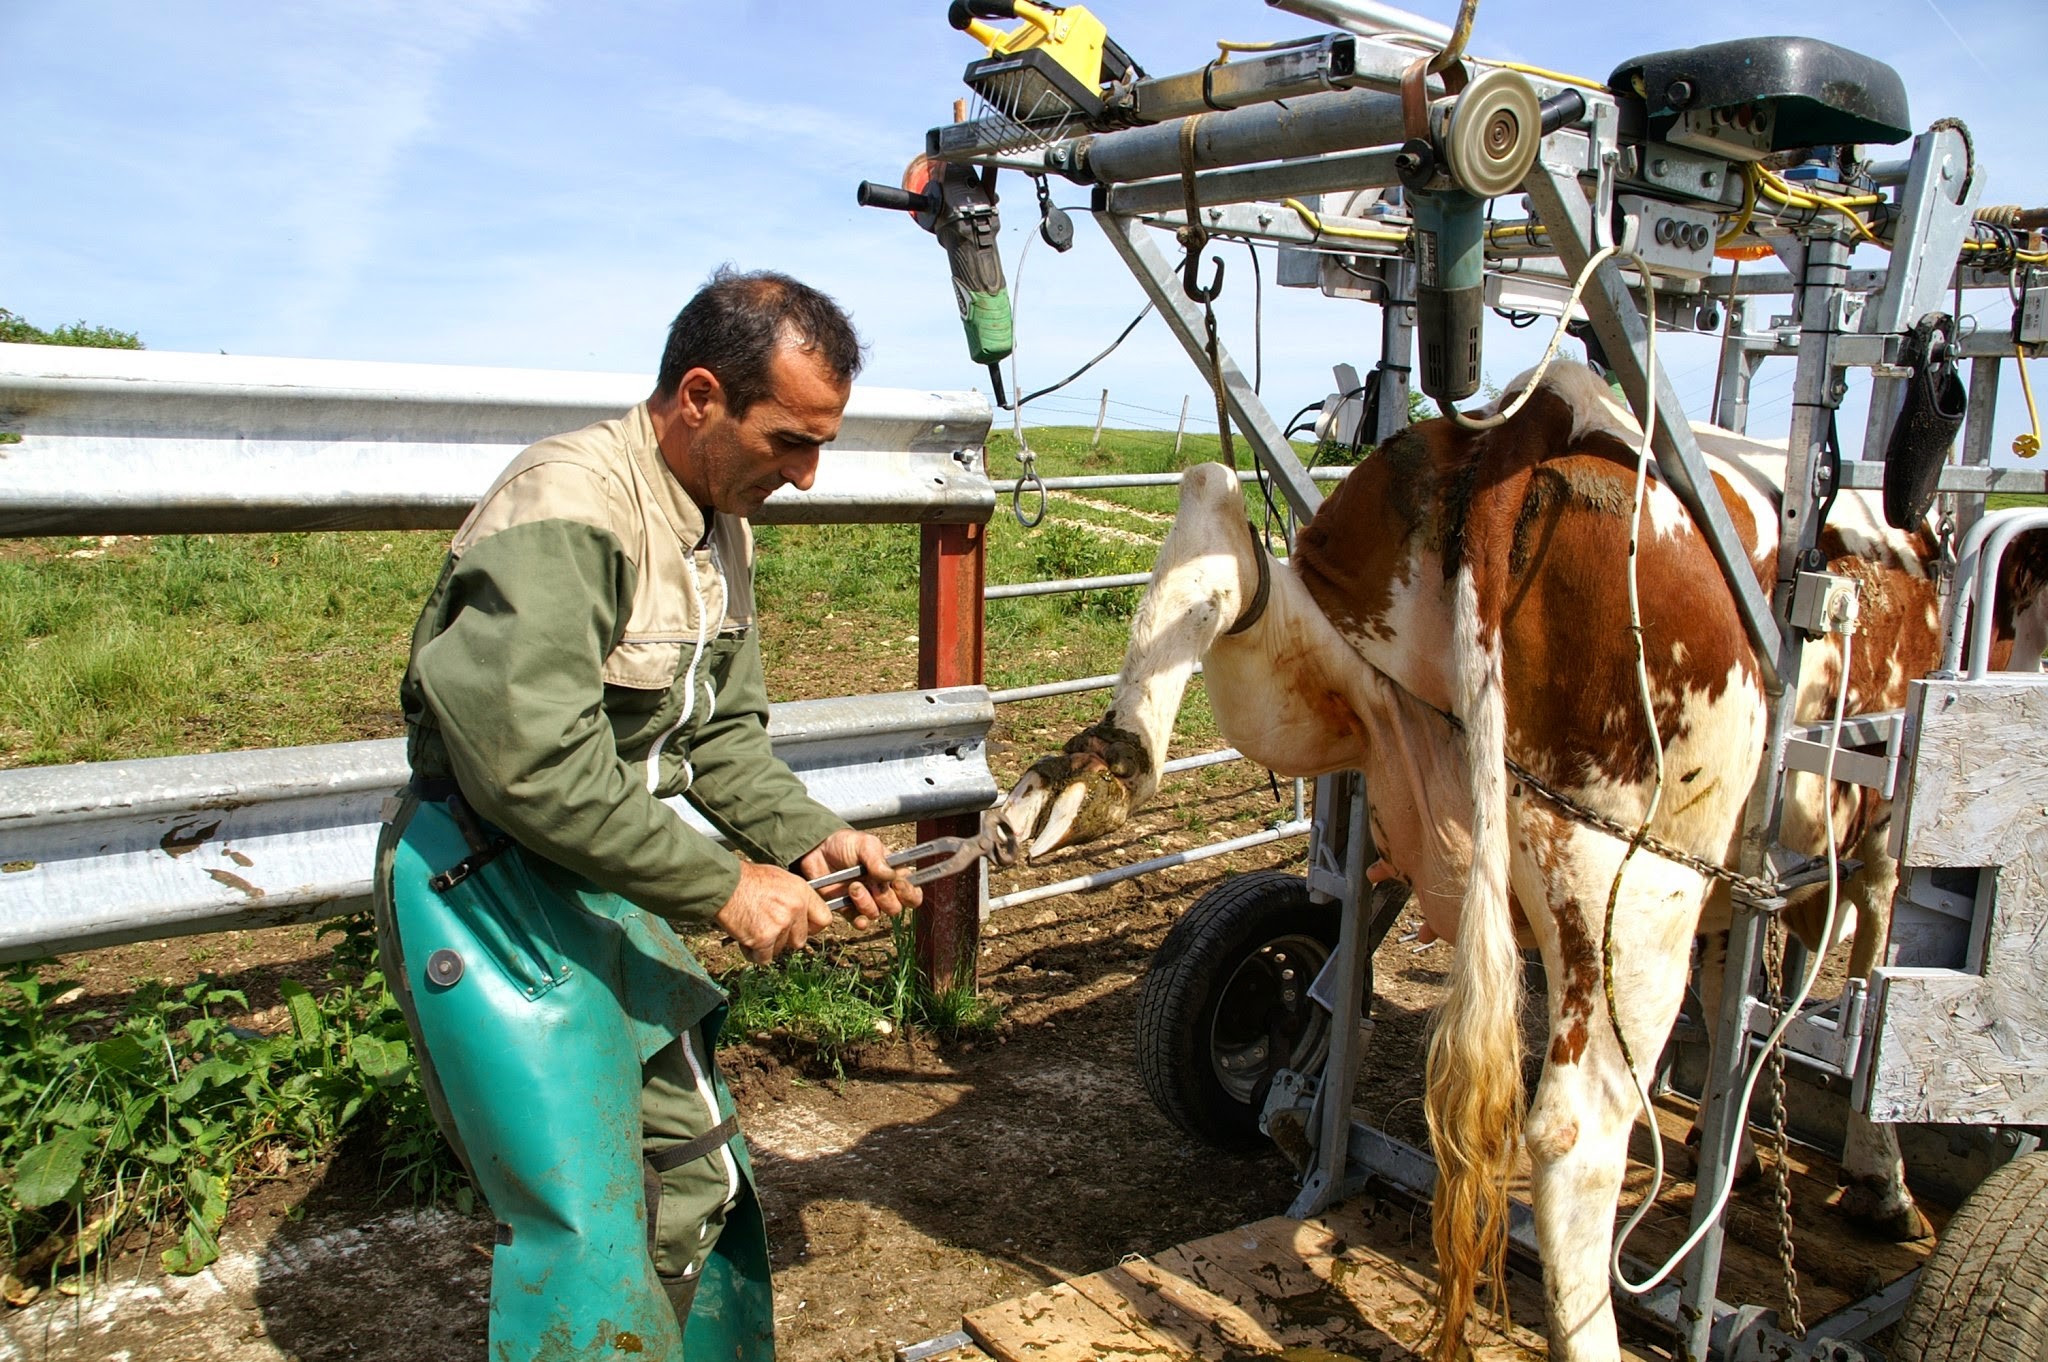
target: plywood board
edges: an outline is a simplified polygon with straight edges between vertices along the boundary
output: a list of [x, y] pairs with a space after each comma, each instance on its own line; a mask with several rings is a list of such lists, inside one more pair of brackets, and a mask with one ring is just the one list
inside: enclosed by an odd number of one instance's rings
[[[1310, 1221], [1268, 1218], [1138, 1259], [970, 1316], [968, 1329], [995, 1362], [1247, 1361], [1259, 1358], [1400, 1361], [1419, 1356], [1429, 1334], [1434, 1288], [1426, 1214], [1360, 1199]], [[1821, 1317], [1919, 1264], [1931, 1246], [1874, 1243], [1850, 1232], [1832, 1202], [1838, 1197], [1833, 1162], [1795, 1144], [1790, 1162], [1806, 1317]], [[1781, 1298], [1776, 1220], [1767, 1179], [1740, 1190], [1731, 1215], [1721, 1294], [1727, 1300], [1773, 1305]], [[1478, 1362], [1532, 1362], [1545, 1356], [1540, 1283], [1515, 1272], [1507, 1285], [1512, 1324], [1503, 1336], [1476, 1319], [1470, 1332]], [[1640, 1259], [1660, 1259], [1686, 1232], [1693, 1187], [1680, 1175], [1667, 1183], [1657, 1209], [1631, 1246]], [[1667, 1100], [1658, 1115], [1672, 1165], [1683, 1166], [1679, 1144], [1691, 1116], [1688, 1106]], [[1648, 1169], [1632, 1166], [1625, 1206], [1647, 1191]], [[1624, 1345], [1630, 1359], [1657, 1356]]]
[[1873, 978], [1873, 1029], [1866, 1108], [1875, 1121], [1983, 1124], [2048, 1123], [2048, 875], [2048, 709], [2048, 682], [2010, 678], [1913, 683], [1908, 704], [1911, 778], [1896, 825], [1901, 863], [1911, 867], [1977, 867], [1995, 875], [1994, 901], [1984, 943], [1982, 974], [1927, 968], [1878, 969]]
[[982, 1349], [999, 1362], [1193, 1362], [1197, 1355], [1146, 1328], [1132, 1311], [1113, 1315], [1066, 1282], [1049, 1289], [984, 1308], [965, 1317], [965, 1328]]

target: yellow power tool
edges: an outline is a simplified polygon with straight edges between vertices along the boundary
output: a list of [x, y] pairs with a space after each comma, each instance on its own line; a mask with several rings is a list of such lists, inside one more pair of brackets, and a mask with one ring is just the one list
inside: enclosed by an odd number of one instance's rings
[[[988, 48], [989, 56], [968, 65], [962, 80], [999, 113], [1027, 125], [1074, 117], [1093, 122], [1103, 113], [1102, 87], [1123, 79], [1135, 69], [1129, 58], [1109, 36], [1102, 22], [1083, 6], [1059, 7], [1035, 4], [1027, 0], [953, 0], [948, 22]], [[986, 21], [1005, 19], [1023, 21], [1006, 32]]]

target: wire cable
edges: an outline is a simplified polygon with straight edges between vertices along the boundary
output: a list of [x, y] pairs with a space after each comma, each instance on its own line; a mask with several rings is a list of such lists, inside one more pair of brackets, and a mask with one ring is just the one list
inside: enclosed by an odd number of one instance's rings
[[1281, 203], [1295, 213], [1314, 235], [1395, 243], [1405, 243], [1409, 236], [1407, 231], [1387, 231], [1329, 225], [1324, 224], [1318, 215], [1296, 198], [1284, 198]]
[[1123, 342], [1153, 310], [1153, 305], [1149, 300], [1143, 309], [1130, 321], [1110, 344], [1081, 366], [1061, 380], [1019, 398], [1016, 405], [1020, 407], [1026, 402], [1033, 401], [1058, 391], [1082, 376], [1117, 349]]
[[[1594, 253], [1580, 270], [1545, 351], [1520, 394], [1504, 409], [1491, 416], [1474, 416], [1459, 410], [1454, 403], [1440, 401], [1438, 405], [1445, 415], [1464, 428], [1477, 431], [1491, 430], [1512, 418], [1532, 397], [1558, 353], [1574, 310], [1578, 307], [1585, 288], [1600, 264], [1621, 252], [1617, 246], [1606, 246]], [[1640, 255], [1630, 255], [1653, 301], [1654, 285], [1650, 268]], [[1650, 310], [1650, 333], [1654, 337], [1654, 300]]]

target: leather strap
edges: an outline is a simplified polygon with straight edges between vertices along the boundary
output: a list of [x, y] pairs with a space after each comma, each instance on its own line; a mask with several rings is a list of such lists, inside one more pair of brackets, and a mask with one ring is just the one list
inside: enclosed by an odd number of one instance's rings
[[662, 1151], [645, 1156], [645, 1163], [657, 1173], [663, 1173], [709, 1156], [729, 1142], [740, 1130], [738, 1119], [736, 1114], [728, 1116], [713, 1128], [690, 1140]]
[[1238, 618], [1225, 633], [1225, 637], [1239, 634], [1249, 629], [1263, 616], [1269, 602], [1271, 585], [1271, 570], [1268, 556], [1260, 542], [1257, 530], [1248, 519], [1247, 526], [1252, 535], [1258, 578], [1253, 597], [1241, 612]]

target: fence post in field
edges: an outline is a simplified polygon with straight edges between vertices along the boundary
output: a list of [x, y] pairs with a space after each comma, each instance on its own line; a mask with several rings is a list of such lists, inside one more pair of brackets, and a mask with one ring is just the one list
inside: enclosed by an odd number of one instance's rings
[[[921, 526], [918, 675], [934, 686], [981, 685], [984, 678], [983, 602], [986, 573], [986, 526], [981, 523], [926, 523]], [[976, 870], [925, 885], [923, 905], [915, 911], [914, 930], [918, 967], [935, 992], [976, 987], [981, 911], [981, 876]], [[980, 831], [979, 815], [965, 814], [918, 821], [915, 836], [921, 842], [944, 836], [974, 837]]]
[[1173, 453], [1175, 460], [1179, 458], [1181, 451], [1189, 400], [1188, 396], [1184, 395], [1183, 401], [1176, 433], [1176, 439]]
[[1108, 389], [1102, 390], [1097, 419], [1091, 441], [1091, 450], [1099, 446], [1099, 442], [1105, 421], [1108, 397]]

